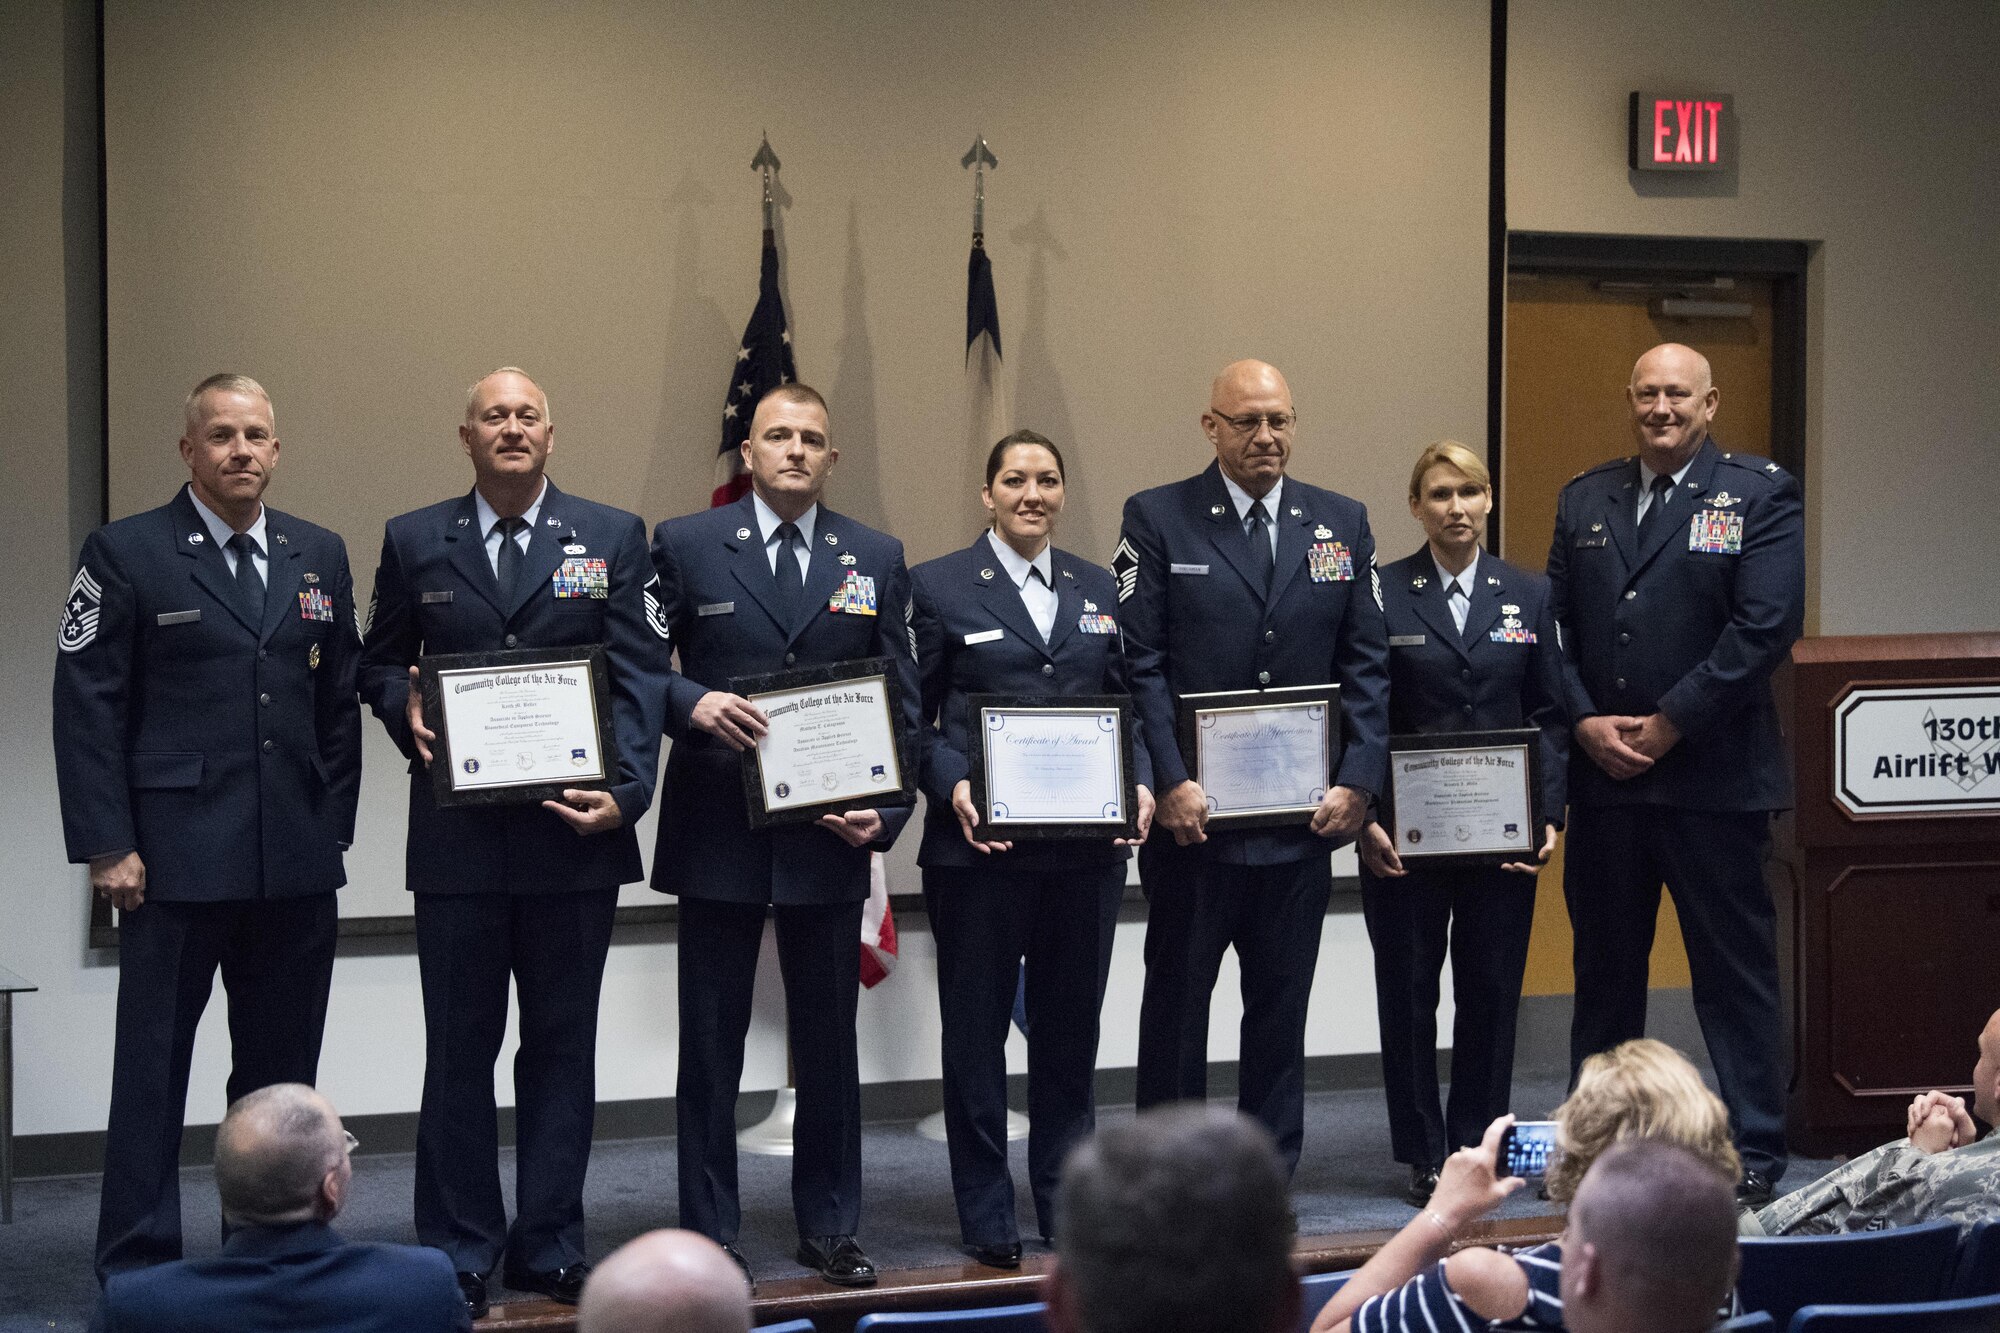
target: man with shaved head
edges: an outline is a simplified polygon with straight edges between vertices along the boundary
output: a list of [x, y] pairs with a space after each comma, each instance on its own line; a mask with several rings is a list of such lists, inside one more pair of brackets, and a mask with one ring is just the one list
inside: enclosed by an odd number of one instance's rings
[[[364, 645], [359, 691], [410, 763], [406, 886], [412, 891], [426, 1031], [426, 1065], [414, 1168], [417, 1237], [451, 1255], [471, 1314], [483, 1314], [496, 1267], [510, 1288], [575, 1304], [587, 1275], [582, 1192], [593, 1127], [597, 1007], [620, 886], [642, 875], [634, 826], [653, 798], [667, 669], [666, 632], [639, 517], [562, 492], [546, 475], [555, 432], [548, 396], [524, 371], [504, 366], [472, 384], [456, 436], [475, 473], [470, 492], [389, 520]], [[593, 755], [595, 738], [562, 737], [579, 772], [601, 765], [604, 779], [567, 786], [544, 775], [542, 800], [441, 805], [432, 764], [440, 748], [437, 700], [426, 706], [417, 687], [420, 657], [525, 652], [558, 649], [520, 662], [602, 652], [616, 755]], [[519, 1007], [519, 1046], [514, 1059], [516, 1216], [508, 1222], [500, 1183], [494, 1068], [509, 1026], [510, 983]], [[454, 777], [479, 774], [478, 753], [452, 755]], [[488, 773], [503, 766], [488, 752]]]
[[646, 1233], [625, 1244], [594, 1269], [578, 1307], [577, 1333], [748, 1333], [750, 1325], [749, 1287], [742, 1270], [717, 1242], [688, 1230], [664, 1229]]
[[198, 1330], [286, 1327], [340, 1333], [438, 1333], [471, 1327], [448, 1262], [436, 1250], [402, 1245], [346, 1242], [331, 1226], [350, 1193], [352, 1139], [325, 1098], [304, 1084], [269, 1085], [234, 1102], [217, 1131], [214, 1169], [224, 1217], [231, 1229], [220, 1256], [183, 1261], [115, 1275], [107, 1284], [97, 1325], [110, 1333], [194, 1333]]
[[1591, 1165], [1569, 1210], [1561, 1250], [1560, 1286], [1563, 1323], [1574, 1333], [1703, 1333], [1714, 1326], [1727, 1303], [1738, 1271], [1736, 1217], [1730, 1181], [1720, 1176], [1713, 1165], [1685, 1147], [1660, 1140], [1637, 1139], [1614, 1145]]
[[1750, 1207], [1768, 1202], [1787, 1161], [1784, 1133], [1785, 1068], [1772, 900], [1762, 878], [1773, 815], [1793, 803], [1790, 771], [1769, 679], [1803, 628], [1804, 544], [1800, 488], [1776, 462], [1720, 447], [1709, 433], [1720, 399], [1706, 358], [1682, 344], [1662, 344], [1639, 357], [1626, 392], [1638, 453], [1585, 471], [1563, 488], [1547, 568], [1564, 651], [1565, 691], [1573, 727], [1564, 890], [1574, 931], [1575, 1000], [1571, 1064], [1644, 1033], [1649, 961], [1661, 884], [1670, 891], [1687, 946], [1695, 1005], [1745, 1166], [1739, 1196]]
[[[1239, 1107], [1269, 1128], [1288, 1172], [1297, 1165], [1303, 1138], [1304, 1026], [1330, 887], [1330, 852], [1357, 835], [1371, 799], [1381, 792], [1387, 765], [1387, 646], [1367, 513], [1361, 503], [1287, 475], [1300, 420], [1284, 375], [1266, 362], [1247, 360], [1226, 365], [1214, 380], [1199, 424], [1216, 457], [1201, 474], [1128, 499], [1114, 561], [1136, 712], [1156, 769], [1157, 826], [1139, 853], [1149, 908], [1137, 1070], [1139, 1107], [1204, 1095], [1209, 1001], [1222, 958], [1234, 946], [1240, 965], [1244, 1010], [1240, 1042]], [[1234, 828], [1218, 798], [1205, 791], [1177, 730], [1178, 700], [1186, 694], [1339, 685], [1341, 751], [1335, 771], [1298, 774], [1296, 818], [1278, 827]]]

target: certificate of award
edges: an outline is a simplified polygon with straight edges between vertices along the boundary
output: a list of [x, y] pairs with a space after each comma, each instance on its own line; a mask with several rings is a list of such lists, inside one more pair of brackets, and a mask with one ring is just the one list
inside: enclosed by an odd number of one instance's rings
[[1388, 802], [1392, 817], [1386, 821], [1402, 861], [1451, 860], [1469, 862], [1534, 861], [1540, 846], [1542, 821], [1534, 808], [1538, 781], [1538, 730], [1528, 729], [1489, 732], [1391, 737]]
[[969, 737], [972, 799], [982, 818], [974, 833], [981, 840], [1137, 837], [1130, 699], [1123, 696], [1075, 696], [1032, 698], [976, 694], [968, 699], [973, 729]]
[[609, 788], [618, 758], [609, 714], [607, 666], [601, 646], [581, 645], [550, 649], [526, 649], [423, 657], [419, 663], [419, 684], [426, 723], [437, 735], [430, 767], [435, 798], [441, 807], [530, 802], [559, 798], [565, 788]]
[[752, 827], [816, 820], [824, 814], [910, 802], [915, 774], [900, 752], [896, 726], [898, 691], [887, 658], [874, 658], [732, 680], [729, 688], [753, 702], [768, 718], [767, 733], [753, 749], [744, 751], [743, 778]]
[[1339, 686], [1323, 685], [1181, 695], [1179, 699], [1181, 741], [1185, 763], [1207, 797], [1210, 822], [1236, 828], [1307, 824], [1326, 794], [1340, 754]]

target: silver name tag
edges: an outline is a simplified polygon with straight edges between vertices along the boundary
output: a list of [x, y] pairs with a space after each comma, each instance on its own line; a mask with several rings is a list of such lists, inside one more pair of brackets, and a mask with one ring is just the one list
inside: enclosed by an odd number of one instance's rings
[[1207, 575], [1209, 571], [1209, 564], [1192, 564], [1172, 563], [1170, 567], [1170, 573], [1176, 575]]
[[963, 638], [964, 644], [968, 646], [998, 640], [1003, 637], [1003, 631], [997, 628], [985, 631], [967, 634]]
[[1390, 635], [1389, 640], [1389, 647], [1407, 647], [1422, 646], [1426, 641], [1426, 635]]
[[452, 590], [443, 590], [441, 591], [423, 591], [420, 595], [420, 603], [425, 604], [444, 604], [452, 602], [454, 595]]
[[705, 617], [733, 613], [735, 604], [733, 601], [721, 602], [699, 605], [697, 609], [697, 617]]
[[199, 622], [202, 618], [202, 611], [198, 609], [161, 613], [156, 616], [156, 625], [163, 626]]

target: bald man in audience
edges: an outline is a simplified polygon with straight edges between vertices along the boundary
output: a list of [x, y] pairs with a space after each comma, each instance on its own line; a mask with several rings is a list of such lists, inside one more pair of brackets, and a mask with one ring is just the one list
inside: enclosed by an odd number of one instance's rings
[[423, 1333], [471, 1328], [448, 1258], [434, 1249], [399, 1245], [346, 1243], [330, 1224], [347, 1199], [352, 1177], [349, 1155], [356, 1145], [325, 1098], [305, 1084], [269, 1084], [233, 1103], [216, 1133], [215, 1172], [223, 1213], [231, 1231], [218, 1257], [177, 1261], [113, 1275], [106, 1284], [97, 1325], [109, 1333], [192, 1333], [198, 1330], [295, 1328], [324, 1333]]
[[739, 1267], [720, 1245], [694, 1231], [665, 1229], [649, 1232], [628, 1243], [596, 1267], [584, 1289], [578, 1312], [578, 1333], [747, 1333], [750, 1328], [749, 1287]]
[[1564, 1323], [1572, 1333], [1700, 1333], [1713, 1327], [1735, 1281], [1738, 1265], [1733, 1185], [1706, 1160], [1678, 1144], [1642, 1139], [1618, 1144], [1601, 1156], [1588, 1172], [1569, 1211], [1563, 1245], [1560, 1285]]

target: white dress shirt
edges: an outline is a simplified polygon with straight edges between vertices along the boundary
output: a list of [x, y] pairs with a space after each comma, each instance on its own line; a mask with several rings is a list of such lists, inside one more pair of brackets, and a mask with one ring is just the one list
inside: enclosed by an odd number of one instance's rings
[[[759, 532], [765, 547], [767, 565], [775, 576], [777, 567], [776, 562], [781, 546], [777, 530], [784, 522], [753, 489], [752, 496]], [[810, 556], [816, 529], [817, 502], [795, 521], [802, 539], [796, 555], [802, 583], [809, 568]]]
[[[1284, 482], [1282, 474], [1268, 493], [1261, 498], [1270, 521], [1266, 530], [1274, 561], [1277, 555], [1277, 521]], [[1239, 528], [1243, 527], [1256, 500], [1238, 485], [1223, 471], [1222, 478], [1235, 508]]]
[[[498, 579], [501, 535], [498, 529], [501, 517], [475, 488], [475, 510], [490, 566]], [[547, 488], [547, 483], [545, 478], [534, 502], [522, 513], [523, 526], [515, 535], [516, 544], [525, 557], [529, 549], [529, 544]]]
[[[236, 572], [237, 554], [227, 545], [236, 532], [228, 523], [203, 503], [190, 484], [188, 495], [211, 538], [222, 552], [227, 566], [233, 576]], [[254, 544], [253, 562], [260, 578], [268, 588], [269, 559], [267, 533], [267, 510], [260, 503], [256, 519], [246, 532]]]

